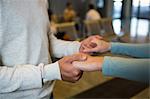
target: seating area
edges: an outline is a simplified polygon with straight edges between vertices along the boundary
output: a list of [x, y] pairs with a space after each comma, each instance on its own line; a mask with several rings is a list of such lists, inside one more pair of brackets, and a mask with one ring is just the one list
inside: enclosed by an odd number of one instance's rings
[[[58, 33], [62, 33], [62, 32], [67, 34], [68, 35], [70, 40], [77, 40], [93, 35], [99, 35], [104, 37], [112, 35], [116, 35], [115, 34], [112, 23], [112, 19], [110, 18], [103, 18], [100, 20], [94, 20], [88, 21], [86, 20], [82, 23], [84, 24], [77, 24], [74, 22], [73, 22], [57, 23], [56, 26]], [[76, 26], [81, 26], [83, 27], [79, 27], [78, 30]]]
[[69, 22], [71, 23], [67, 22], [69, 23], [64, 23], [56, 24], [57, 29], [59, 33], [63, 33], [62, 32], [66, 33], [69, 37], [70, 40], [77, 40], [79, 38], [78, 34], [78, 30], [77, 32], [75, 25], [75, 22]]
[[88, 36], [93, 35], [98, 35], [105, 36], [114, 35], [115, 34], [114, 31], [112, 23], [112, 19], [110, 18], [103, 18], [99, 20], [88, 21], [84, 21], [86, 31], [87, 31]]

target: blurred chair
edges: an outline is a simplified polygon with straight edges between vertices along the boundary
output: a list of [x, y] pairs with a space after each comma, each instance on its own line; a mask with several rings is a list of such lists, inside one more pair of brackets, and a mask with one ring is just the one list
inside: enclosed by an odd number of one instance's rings
[[100, 31], [101, 33], [101, 28], [99, 22], [99, 20], [93, 20], [91, 21], [87, 20], [83, 22], [85, 23], [84, 24], [87, 35], [85, 36], [96, 35], [100, 35], [101, 34]]
[[99, 22], [101, 29], [101, 35], [104, 36], [116, 35], [114, 32], [113, 26], [112, 23], [112, 19], [110, 18], [104, 18], [99, 21]]
[[99, 23], [100, 23], [101, 31], [102, 31], [104, 32], [100, 34], [104, 37], [111, 36], [112, 37], [111, 40], [113, 42], [120, 42], [124, 43], [126, 41], [122, 40], [122, 37], [121, 37], [115, 33], [113, 27], [112, 23], [112, 19], [110, 18], [105, 18], [101, 19]]
[[61, 23], [57, 24], [57, 28], [58, 32], [62, 32], [66, 33], [69, 37], [70, 40], [77, 40], [78, 38], [78, 33], [75, 27], [75, 22], [71, 22], [67, 23]]
[[88, 37], [90, 35], [96, 35], [94, 34], [98, 35], [105, 36], [115, 35], [112, 23], [112, 19], [110, 18], [103, 18], [99, 20], [89, 21], [84, 21], [85, 29]]

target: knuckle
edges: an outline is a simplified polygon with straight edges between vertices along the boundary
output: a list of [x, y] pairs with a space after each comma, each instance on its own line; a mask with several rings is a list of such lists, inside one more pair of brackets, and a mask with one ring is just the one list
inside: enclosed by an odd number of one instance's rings
[[78, 71], [74, 71], [73, 73], [73, 77], [74, 75], [75, 77], [79, 75], [81, 73]]
[[74, 77], [74, 80], [75, 82], [79, 80], [79, 77]]

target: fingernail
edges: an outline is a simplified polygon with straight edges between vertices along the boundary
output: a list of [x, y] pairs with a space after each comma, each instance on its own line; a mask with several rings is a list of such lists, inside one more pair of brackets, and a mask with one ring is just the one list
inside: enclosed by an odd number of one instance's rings
[[87, 59], [87, 56], [85, 55], [83, 56], [82, 57], [83, 60]]
[[87, 51], [85, 50], [81, 51], [84, 53]]

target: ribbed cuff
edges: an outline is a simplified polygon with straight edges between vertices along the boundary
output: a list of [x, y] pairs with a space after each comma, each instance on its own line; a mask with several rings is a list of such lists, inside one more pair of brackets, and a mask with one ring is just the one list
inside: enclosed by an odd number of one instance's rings
[[43, 79], [45, 83], [45, 81], [56, 80], [61, 80], [61, 75], [59, 66], [58, 62], [54, 62], [56, 63], [49, 64], [44, 66], [43, 73]]
[[73, 52], [75, 53], [79, 52], [81, 45], [81, 43], [77, 41], [72, 42], [74, 43], [73, 48]]
[[120, 52], [120, 43], [114, 42], [116, 43], [112, 42], [111, 43], [111, 49], [110, 47], [111, 53], [118, 53], [119, 50]]
[[102, 67], [102, 73], [105, 75], [110, 75], [110, 57], [109, 56], [105, 56], [104, 59], [104, 61]]

